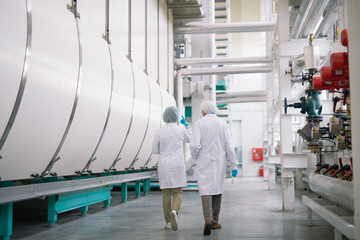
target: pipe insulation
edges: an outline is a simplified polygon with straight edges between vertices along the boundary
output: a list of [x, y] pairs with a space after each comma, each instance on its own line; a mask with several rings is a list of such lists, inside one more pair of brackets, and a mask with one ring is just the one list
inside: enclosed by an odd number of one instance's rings
[[245, 57], [241, 58], [233, 58], [225, 57], [227, 58], [222, 58], [218, 57], [220, 58], [194, 58], [176, 59], [174, 60], [174, 64], [178, 66], [186, 66], [198, 64], [214, 64], [218, 65], [237, 64], [256, 64], [267, 63], [271, 63], [273, 62], [271, 57], [253, 57], [249, 58]]
[[174, 29], [174, 34], [196, 34], [218, 33], [223, 33], [246, 32], [261, 32], [274, 31], [275, 26], [275, 22], [242, 22], [240, 23], [227, 23], [205, 24], [194, 24], [178, 27]]
[[186, 69], [184, 68], [177, 71], [176, 79], [177, 81], [177, 104], [179, 109], [180, 115], [183, 115], [183, 77], [187, 76], [196, 75], [205, 75], [228, 74], [240, 74], [259, 73], [263, 73], [272, 72], [273, 70], [273, 66], [269, 64], [269, 65], [254, 67], [228, 67], [206, 68], [192, 68]]
[[345, 181], [340, 179], [332, 178], [325, 176], [313, 173], [309, 174], [309, 186], [311, 190], [319, 194], [325, 198], [338, 204], [343, 207], [344, 207], [354, 212], [354, 207], [353, 182]]
[[[165, 107], [176, 104], [174, 98], [135, 63], [126, 58], [127, 47], [123, 40], [127, 38], [127, 22], [117, 19], [123, 15], [116, 14], [124, 7], [115, 1], [110, 9], [110, 14], [106, 14], [106, 1], [93, 1], [89, 4], [77, 4], [77, 8], [71, 12], [67, 7], [68, 0], [56, 1], [8, 1], [0, 9], [0, 32], [1, 36], [0, 55], [0, 149], [0, 181], [8, 180], [27, 179], [38, 176], [46, 177], [51, 175], [64, 176], [80, 173], [100, 173], [110, 169], [120, 171], [129, 168], [140, 169], [146, 166], [150, 168], [156, 165], [156, 156], [152, 156], [152, 142], [155, 132], [162, 124], [162, 112]], [[109, 35], [104, 34], [104, 20], [110, 16]], [[133, 41], [134, 48], [140, 43]], [[161, 57], [166, 58], [166, 52]]]
[[292, 39], [297, 38], [298, 38], [300, 31], [304, 23], [304, 17], [307, 13], [309, 10], [310, 5], [309, 4], [310, 0], [303, 0], [301, 3], [298, 13], [292, 28], [291, 37]]

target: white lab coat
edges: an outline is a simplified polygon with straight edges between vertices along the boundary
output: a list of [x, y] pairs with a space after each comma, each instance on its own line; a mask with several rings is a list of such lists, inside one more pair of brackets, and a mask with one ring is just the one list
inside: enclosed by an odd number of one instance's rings
[[158, 175], [159, 179], [160, 189], [175, 188], [187, 186], [186, 178], [185, 165], [183, 154], [183, 142], [190, 143], [190, 128], [186, 129], [184, 126], [179, 126], [175, 123], [168, 123], [158, 130], [154, 136], [152, 152], [155, 154], [159, 154], [158, 167]]
[[238, 164], [231, 138], [229, 127], [226, 121], [218, 117], [214, 114], [208, 114], [196, 121], [192, 130], [192, 138], [190, 146], [191, 154], [192, 158], [196, 160], [195, 173], [199, 188], [200, 195], [215, 195], [222, 194], [226, 172], [227, 162], [228, 160], [230, 163], [231, 170], [237, 169], [237, 164]]

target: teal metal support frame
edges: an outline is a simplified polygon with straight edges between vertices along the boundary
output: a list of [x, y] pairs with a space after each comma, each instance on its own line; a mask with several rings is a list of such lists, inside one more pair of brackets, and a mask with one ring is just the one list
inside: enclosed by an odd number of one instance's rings
[[8, 204], [4, 204], [0, 205], [0, 220], [1, 224], [0, 227], [0, 236], [2, 236], [2, 239], [5, 240], [9, 240], [11, 235], [12, 235], [12, 230], [13, 212], [13, 203], [6, 203]]
[[121, 196], [122, 202], [127, 202], [127, 195], [128, 187], [126, 182], [125, 182], [121, 184]]
[[[8, 203], [0, 205], [0, 236], [1, 236], [3, 240], [9, 240], [11, 235], [12, 235], [13, 212], [13, 203]], [[13, 186], [13, 182], [11, 181], [3, 181], [5, 182], [0, 182], [0, 187], [6, 187]]]
[[106, 186], [102, 186], [104, 187], [90, 189], [79, 191], [60, 194], [56, 195], [48, 196], [48, 221], [50, 226], [53, 226], [57, 220], [57, 214], [61, 213], [75, 209], [80, 208], [81, 214], [83, 215], [87, 214], [88, 208], [89, 205], [103, 201], [105, 207], [108, 207], [110, 203], [112, 187]]
[[140, 180], [136, 180], [138, 181], [135, 181], [135, 196], [138, 197], [140, 196], [141, 190]]
[[150, 189], [150, 179], [148, 178], [149, 179], [144, 179], [143, 184], [143, 191], [146, 196], [147, 194]]

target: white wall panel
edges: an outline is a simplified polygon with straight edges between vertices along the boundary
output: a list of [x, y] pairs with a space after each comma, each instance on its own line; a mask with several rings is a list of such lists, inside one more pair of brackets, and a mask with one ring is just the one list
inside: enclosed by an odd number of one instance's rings
[[[25, 90], [18, 114], [2, 152], [4, 157], [0, 162], [0, 175], [2, 180], [22, 178], [29, 178], [32, 173], [40, 174], [46, 168], [59, 144], [69, 119], [75, 95], [78, 69], [78, 46], [75, 22], [72, 13], [66, 9], [66, 1], [61, 0], [55, 1], [39, 0], [32, 3], [32, 40], [30, 66]], [[19, 55], [23, 58], [23, 48]], [[20, 30], [24, 31], [23, 27], [19, 24]], [[22, 18], [20, 14], [13, 16]], [[10, 80], [0, 88], [4, 88]], [[18, 81], [14, 75], [14, 81]], [[8, 19], [7, 23], [12, 23]]]
[[77, 171], [81, 171], [89, 160], [99, 140], [103, 130], [109, 106], [110, 99], [111, 79], [111, 72], [109, 55], [107, 43], [102, 37], [105, 30], [105, 1], [91, 0], [93, 1], [80, 2], [78, 6], [78, 11], [81, 17], [79, 23], [82, 45], [82, 66], [81, 87], [76, 113], [68, 135], [62, 148], [59, 154], [61, 158], [55, 165], [54, 170], [58, 175], [66, 175], [73, 174]]
[[116, 168], [119, 170], [122, 170], [129, 167], [135, 158], [145, 134], [146, 130], [147, 123], [149, 116], [149, 87], [147, 77], [143, 71], [132, 64], [135, 84], [135, 99], [132, 125], [130, 130], [129, 135], [126, 141], [123, 149], [120, 155], [121, 159], [118, 163]]
[[158, 75], [158, 25], [158, 0], [148, 0], [148, 11], [147, 15], [148, 37], [148, 49], [147, 47], [148, 54], [148, 58], [147, 62], [148, 66], [148, 74], [153, 80], [157, 81]]
[[[135, 168], [139, 168], [143, 166], [144, 166], [151, 154], [152, 150], [152, 144], [155, 133], [160, 127], [162, 116], [161, 96], [159, 90], [159, 86], [154, 80], [150, 79], [149, 79], [151, 98], [150, 119], [148, 128], [144, 142], [144, 143], [140, 151], [138, 156], [139, 160], [135, 162], [134, 167]], [[149, 164], [153, 164], [153, 160], [152, 162]]]
[[0, 118], [0, 138], [1, 138], [5, 129], [12, 111], [17, 95], [22, 76], [22, 74], [25, 56], [27, 29], [26, 1], [12, 1], [6, 2], [5, 0], [0, 0], [0, 34], [1, 38], [0, 51], [0, 85], [4, 86], [6, 84], [6, 88], [0, 88], [0, 107], [1, 111]]
[[131, 46], [132, 58], [133, 62], [139, 69], [144, 70], [145, 68], [145, 1], [143, 0], [141, 1], [131, 1]]

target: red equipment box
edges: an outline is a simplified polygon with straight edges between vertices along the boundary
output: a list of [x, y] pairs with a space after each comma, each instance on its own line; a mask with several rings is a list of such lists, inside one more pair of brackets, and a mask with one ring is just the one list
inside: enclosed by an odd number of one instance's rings
[[263, 161], [263, 149], [261, 148], [253, 148], [252, 151], [252, 155], [253, 161]]

